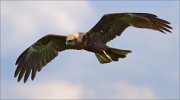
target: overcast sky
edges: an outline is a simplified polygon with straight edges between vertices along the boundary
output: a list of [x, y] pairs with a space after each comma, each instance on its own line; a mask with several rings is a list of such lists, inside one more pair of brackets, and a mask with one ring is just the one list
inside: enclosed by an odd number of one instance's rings
[[[179, 89], [179, 11], [179, 1], [121, 1], [107, 1], [105, 2], [99, 1], [25, 1], [1, 1], [1, 99], [66, 99], [70, 98], [75, 99], [89, 99], [87, 98], [100, 99], [178, 99]], [[66, 35], [75, 32], [86, 32], [94, 26], [105, 13], [119, 13], [121, 12], [139, 12], [156, 14], [161, 18], [171, 22], [171, 26], [173, 27], [172, 34], [163, 34], [157, 31], [143, 29], [139, 29], [131, 27], [125, 30], [121, 36], [108, 43], [108, 45], [113, 47], [132, 50], [132, 53], [125, 58], [118, 61], [107, 64], [100, 64], [94, 54], [89, 52], [72, 50], [59, 53], [59, 56], [57, 57], [43, 68], [41, 72], [37, 74], [34, 81], [28, 80], [27, 83], [20, 82], [18, 83], [16, 78], [13, 77], [15, 69], [16, 69], [15, 62], [18, 56], [28, 47], [40, 38], [48, 34], [52, 34]]]

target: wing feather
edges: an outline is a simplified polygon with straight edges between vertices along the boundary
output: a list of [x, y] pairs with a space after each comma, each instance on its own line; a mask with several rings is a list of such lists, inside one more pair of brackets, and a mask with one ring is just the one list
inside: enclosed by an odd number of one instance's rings
[[15, 71], [14, 77], [17, 77], [18, 75], [18, 82], [24, 77], [24, 81], [25, 83], [30, 75], [32, 75], [31, 76], [32, 81], [35, 77], [38, 70], [38, 73], [45, 65], [55, 58], [58, 54], [58, 52], [68, 49], [75, 49], [78, 47], [72, 47], [74, 46], [68, 47], [67, 47], [65, 43], [66, 41], [66, 36], [52, 35], [47, 35], [40, 39], [35, 43], [24, 51], [18, 58], [16, 62], [17, 67]]
[[87, 34], [101, 34], [101, 36], [100, 38], [106, 43], [113, 39], [117, 36], [120, 36], [122, 33], [127, 27], [132, 26], [138, 28], [143, 28], [155, 30], [162, 32], [162, 33], [169, 32], [171, 33], [170, 29], [172, 29], [172, 27], [167, 24], [171, 24], [168, 21], [158, 18], [156, 15], [147, 13], [115, 13], [113, 14], [107, 14], [103, 16], [100, 20]]

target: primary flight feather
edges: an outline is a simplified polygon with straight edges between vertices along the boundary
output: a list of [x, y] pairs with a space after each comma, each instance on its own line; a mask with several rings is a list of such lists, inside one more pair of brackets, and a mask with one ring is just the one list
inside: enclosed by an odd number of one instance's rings
[[113, 48], [106, 45], [106, 43], [113, 39], [117, 36], [120, 36], [124, 30], [130, 26], [155, 30], [162, 32], [162, 33], [169, 32], [171, 33], [170, 29], [172, 29], [169, 22], [159, 18], [156, 15], [147, 13], [115, 13], [111, 14], [108, 14], [104, 15], [96, 25], [86, 33], [80, 32], [71, 34], [67, 36], [65, 36], [50, 34], [43, 37], [36, 42], [24, 51], [18, 58], [16, 62], [17, 67], [15, 72], [14, 77], [18, 76], [18, 83], [24, 76], [24, 82], [26, 82], [30, 74], [31, 74], [31, 79], [34, 80], [36, 73], [40, 71], [43, 67], [57, 56], [59, 51], [60, 52], [66, 50], [72, 49], [79, 50], [84, 50], [95, 53], [95, 54], [97, 58], [101, 64], [108, 63], [112, 61], [118, 61], [120, 57], [121, 58], [125, 58], [127, 54], [131, 52], [130, 50], [126, 50]]

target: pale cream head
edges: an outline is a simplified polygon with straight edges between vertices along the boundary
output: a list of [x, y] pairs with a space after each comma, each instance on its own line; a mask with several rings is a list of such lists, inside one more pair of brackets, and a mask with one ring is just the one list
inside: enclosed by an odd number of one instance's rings
[[82, 39], [85, 34], [86, 33], [71, 33], [73, 34], [69, 34], [66, 39], [66, 45], [75, 45], [82, 42]]

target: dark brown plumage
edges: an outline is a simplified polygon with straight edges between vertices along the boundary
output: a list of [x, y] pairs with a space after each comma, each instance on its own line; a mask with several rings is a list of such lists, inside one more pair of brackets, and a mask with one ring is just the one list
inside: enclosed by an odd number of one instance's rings
[[16, 62], [17, 67], [15, 72], [14, 77], [18, 76], [18, 81], [20, 81], [24, 75], [24, 82], [26, 82], [31, 73], [31, 77], [32, 81], [35, 77], [38, 70], [38, 73], [44, 66], [57, 56], [59, 52], [70, 49], [81, 50], [83, 49], [94, 53], [101, 64], [108, 63], [112, 61], [118, 61], [120, 57], [121, 58], [125, 58], [127, 54], [131, 52], [130, 50], [124, 50], [120, 49], [112, 48], [106, 45], [106, 43], [113, 39], [117, 36], [120, 36], [125, 29], [130, 26], [155, 30], [162, 32], [163, 33], [168, 32], [172, 32], [169, 30], [173, 28], [167, 24], [171, 24], [169, 22], [159, 18], [155, 15], [147, 13], [116, 13], [112, 14], [107, 14], [103, 16], [100, 20], [91, 30], [86, 33], [81, 33], [83, 32], [71, 34], [67, 36], [53, 35], [47, 35], [40, 39], [24, 51], [18, 58]]

